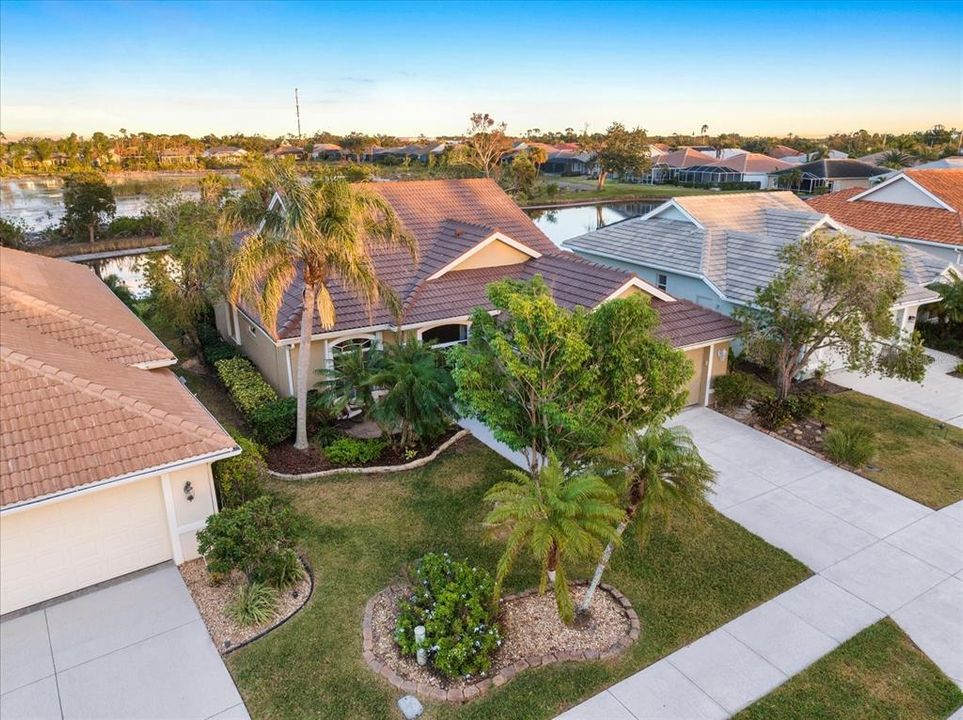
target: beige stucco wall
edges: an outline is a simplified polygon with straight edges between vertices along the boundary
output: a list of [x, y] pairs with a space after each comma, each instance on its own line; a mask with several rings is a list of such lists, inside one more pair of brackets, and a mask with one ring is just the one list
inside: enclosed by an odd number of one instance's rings
[[254, 323], [239, 312], [239, 332], [241, 341], [240, 346], [244, 354], [258, 366], [270, 384], [280, 393], [284, 395], [288, 395], [287, 370], [286, 363], [282, 362], [282, 350]]
[[517, 264], [530, 259], [528, 255], [502, 242], [495, 240], [481, 250], [457, 265], [452, 270], [463, 270], [487, 267], [494, 267]]
[[688, 384], [688, 405], [702, 404], [704, 396], [706, 374], [707, 374], [707, 347], [701, 347], [685, 351], [685, 356], [692, 364], [694, 371], [693, 375]]
[[[181, 545], [184, 561], [198, 557], [196, 538], [196, 533], [204, 524], [209, 516], [217, 512], [216, 499], [214, 494], [212, 473], [210, 464], [203, 464], [169, 474], [172, 499], [174, 507], [176, 532]], [[194, 499], [189, 501], [183, 487], [190, 481]]]

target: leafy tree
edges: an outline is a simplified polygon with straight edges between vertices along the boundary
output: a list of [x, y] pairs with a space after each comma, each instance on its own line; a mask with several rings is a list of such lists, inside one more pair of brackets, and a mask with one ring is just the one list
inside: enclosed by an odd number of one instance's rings
[[528, 158], [535, 170], [535, 177], [537, 178], [540, 172], [541, 167], [548, 159], [548, 153], [545, 148], [539, 145], [528, 147], [527, 154]]
[[455, 389], [454, 382], [444, 362], [444, 355], [417, 341], [405, 341], [384, 347], [370, 384], [386, 391], [374, 405], [372, 416], [381, 426], [389, 430], [398, 429], [398, 446], [408, 448], [437, 436], [443, 432], [455, 415], [453, 400]]
[[19, 219], [9, 220], [0, 218], [0, 247], [6, 247], [16, 249], [22, 249], [26, 238], [26, 226], [23, 220]]
[[360, 162], [363, 154], [372, 145], [373, 141], [370, 137], [362, 133], [352, 132], [341, 138], [340, 145], [345, 151], [353, 156], [356, 162]]
[[518, 153], [502, 174], [500, 184], [508, 193], [516, 197], [530, 197], [535, 194], [537, 179], [537, 169], [527, 153]]
[[617, 541], [616, 527], [624, 518], [618, 506], [616, 493], [598, 476], [590, 474], [567, 475], [556, 458], [550, 456], [547, 464], [534, 476], [514, 469], [507, 472], [511, 479], [496, 484], [486, 493], [485, 500], [494, 506], [485, 519], [485, 524], [494, 528], [506, 528], [509, 532], [506, 548], [498, 563], [496, 577], [496, 597], [517, 556], [525, 546], [540, 565], [540, 592], [544, 592], [548, 583], [552, 584], [560, 618], [567, 624], [571, 622], [574, 612], [566, 577], [565, 562], [593, 556], [602, 551], [603, 543]]
[[200, 197], [201, 201], [209, 204], [220, 205], [225, 198], [230, 187], [230, 183], [225, 176], [215, 173], [208, 173], [199, 180]]
[[500, 168], [502, 158], [511, 148], [511, 142], [506, 135], [506, 122], [498, 123], [487, 113], [474, 113], [470, 119], [471, 124], [463, 147], [467, 150], [465, 157], [466, 162], [480, 171], [486, 177], [492, 177]]
[[693, 372], [684, 355], [654, 335], [659, 317], [641, 294], [607, 302], [592, 312], [579, 308], [568, 310], [557, 306], [545, 282], [539, 276], [527, 283], [505, 281], [489, 284], [488, 297], [500, 316], [494, 317], [482, 308], [472, 315], [472, 330], [467, 345], [451, 349], [459, 406], [464, 413], [482, 420], [500, 441], [525, 455], [532, 475], [536, 474], [541, 461], [552, 449], [565, 465], [578, 462], [626, 428], [637, 428], [679, 411], [685, 405], [685, 384]]
[[934, 283], [930, 287], [940, 294], [941, 300], [935, 308], [935, 311], [942, 323], [951, 324], [963, 324], [963, 276], [956, 276], [951, 280]]
[[403, 227], [390, 204], [379, 194], [363, 186], [353, 186], [343, 181], [331, 180], [314, 185], [305, 185], [292, 164], [272, 163], [256, 178], [259, 187], [275, 189], [283, 199], [283, 205], [263, 208], [259, 228], [244, 240], [235, 256], [230, 298], [236, 303], [243, 298], [255, 306], [270, 332], [274, 335], [277, 316], [285, 291], [299, 278], [302, 286], [300, 338], [296, 378], [297, 416], [296, 449], [307, 449], [307, 393], [310, 380], [310, 350], [316, 311], [322, 329], [329, 330], [335, 325], [336, 313], [328, 285], [334, 277], [369, 306], [381, 301], [396, 313], [399, 309], [397, 297], [377, 276], [371, 254], [375, 245], [394, 245], [406, 248], [414, 258], [417, 254], [416, 241]]
[[360, 408], [366, 417], [374, 406], [372, 379], [375, 369], [374, 365], [378, 356], [375, 351], [367, 351], [359, 345], [349, 350], [340, 352], [332, 365], [315, 371], [323, 378], [314, 385], [320, 392], [318, 401], [329, 413], [336, 417], [341, 415], [351, 408]]
[[822, 350], [834, 351], [844, 358], [849, 369], [868, 373], [876, 369], [884, 374], [919, 381], [924, 376], [927, 359], [915, 341], [904, 345], [893, 317], [892, 307], [903, 294], [904, 284], [901, 274], [902, 253], [895, 245], [884, 242], [855, 243], [847, 235], [819, 231], [783, 249], [780, 255], [783, 268], [766, 287], [758, 289], [752, 306], [738, 310], [735, 316], [744, 323], [743, 335], [747, 356], [774, 369], [779, 401], [786, 401], [794, 378], [805, 368], [816, 353]]
[[598, 189], [602, 191], [607, 176], [611, 173], [616, 173], [621, 179], [631, 175], [640, 176], [652, 165], [648, 153], [648, 140], [644, 129], [638, 128], [628, 131], [622, 123], [614, 122], [608, 128], [605, 134], [599, 137], [583, 138], [583, 146], [595, 153], [598, 166]]
[[580, 613], [588, 611], [595, 591], [610, 560], [613, 551], [630, 523], [636, 520], [639, 527], [638, 538], [643, 542], [648, 538], [654, 523], [660, 519], [668, 519], [675, 512], [689, 512], [698, 511], [705, 507], [707, 495], [716, 473], [701, 457], [687, 430], [682, 427], [666, 427], [660, 423], [654, 423], [642, 432], [628, 432], [602, 453], [602, 467], [615, 473], [619, 486], [619, 496], [623, 499], [624, 516], [602, 554], [590, 585], [579, 608]]
[[113, 192], [101, 174], [89, 171], [70, 175], [65, 178], [63, 198], [65, 210], [62, 222], [64, 228], [76, 237], [81, 237], [86, 234], [90, 242], [94, 242], [97, 225], [113, 217], [116, 211], [116, 204]]
[[132, 311], [136, 312], [137, 301], [130, 289], [124, 284], [120, 277], [115, 274], [111, 274], [103, 278], [104, 284]]

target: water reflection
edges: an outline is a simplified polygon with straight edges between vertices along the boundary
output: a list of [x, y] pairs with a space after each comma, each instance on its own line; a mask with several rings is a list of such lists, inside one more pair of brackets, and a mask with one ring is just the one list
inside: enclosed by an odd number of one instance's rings
[[627, 219], [645, 214], [660, 204], [656, 202], [626, 202], [628, 203], [600, 204], [563, 208], [526, 210], [527, 214], [540, 229], [556, 244], [560, 244], [565, 240]]

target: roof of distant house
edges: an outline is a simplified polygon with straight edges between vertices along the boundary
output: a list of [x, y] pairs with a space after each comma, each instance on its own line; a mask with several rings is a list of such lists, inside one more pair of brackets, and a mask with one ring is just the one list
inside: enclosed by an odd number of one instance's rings
[[[644, 216], [624, 221], [566, 241], [564, 247], [598, 256], [665, 270], [703, 277], [731, 302], [744, 303], [753, 301], [756, 289], [767, 284], [779, 269], [781, 248], [820, 228], [845, 231], [859, 240], [870, 239], [818, 212], [790, 192], [771, 192], [677, 197]], [[913, 258], [903, 271], [910, 292], [916, 284], [932, 282], [946, 269], [946, 265], [927, 253], [907, 249], [905, 254]], [[931, 291], [925, 291], [934, 300], [937, 296]]]
[[794, 167], [792, 164], [758, 153], [743, 152], [716, 161], [710, 165], [731, 168], [740, 173], [772, 173]]
[[228, 155], [241, 155], [246, 154], [245, 150], [239, 147], [233, 146], [222, 145], [209, 148], [203, 152], [207, 156]]
[[798, 157], [804, 155], [802, 152], [790, 147], [783, 145], [777, 145], [769, 149], [769, 150], [766, 154], [771, 157], [778, 159], [781, 159], [787, 157]]
[[268, 152], [269, 155], [278, 156], [292, 154], [303, 154], [306, 152], [303, 148], [291, 145], [282, 145]]
[[[492, 308], [484, 289], [491, 282], [502, 279], [526, 280], [541, 275], [558, 303], [565, 307], [594, 307], [633, 284], [644, 285], [635, 275], [593, 263], [558, 249], [492, 179], [393, 182], [371, 186], [390, 203], [407, 230], [418, 241], [419, 257], [415, 264], [404, 250], [392, 248], [374, 249], [373, 258], [379, 277], [395, 291], [403, 305], [402, 326], [466, 316], [476, 307]], [[332, 331], [323, 331], [316, 320], [314, 334], [326, 332], [340, 333], [361, 327], [396, 326], [396, 320], [380, 305], [368, 312], [361, 302], [335, 280], [329, 285], [336, 309], [337, 323]], [[684, 337], [688, 344], [734, 336], [739, 329], [725, 324], [725, 335], [712, 335], [721, 325], [713, 322], [714, 312], [706, 310], [695, 327], [683, 327], [686, 315], [679, 309], [660, 330], [669, 338]], [[528, 257], [513, 264], [465, 269], [456, 267], [464, 256], [482, 245], [504, 239], [523, 249]], [[298, 338], [301, 312], [300, 282], [296, 281], [286, 292], [277, 318], [275, 339], [281, 340]], [[672, 306], [679, 302], [650, 286], [642, 289]], [[251, 308], [243, 308], [246, 314], [259, 322]]]
[[341, 146], [335, 144], [329, 143], [318, 143], [314, 144], [312, 150], [315, 152], [320, 151], [324, 151], [337, 152], [342, 150]]
[[[912, 183], [938, 199], [945, 206], [939, 206], [935, 203], [915, 204], [888, 202], [874, 197], [885, 188], [881, 185], [869, 189], [855, 188], [811, 198], [808, 202], [815, 209], [829, 214], [841, 222], [864, 231], [895, 237], [924, 240], [946, 244], [963, 246], [963, 169], [909, 169], [891, 179], [890, 183], [899, 182], [901, 178], [908, 178]], [[923, 203], [927, 198], [921, 197]]]
[[0, 405], [2, 409], [0, 504], [7, 506], [144, 473], [195, 460], [211, 459], [235, 452], [236, 444], [168, 368], [176, 359], [90, 270], [79, 265], [0, 247]]
[[703, 153], [691, 148], [684, 148], [660, 155], [653, 159], [654, 164], [658, 166], [664, 166], [670, 168], [686, 168], [698, 165], [708, 165], [713, 163], [717, 160], [714, 155], [710, 155]]
[[914, 168], [918, 170], [929, 169], [963, 169], [963, 156], [951, 156], [918, 165]]
[[894, 172], [887, 168], [882, 168], [872, 164], [852, 159], [823, 159], [795, 165], [779, 172], [788, 173], [798, 170], [805, 174], [818, 178], [831, 179], [859, 179], [873, 177]]

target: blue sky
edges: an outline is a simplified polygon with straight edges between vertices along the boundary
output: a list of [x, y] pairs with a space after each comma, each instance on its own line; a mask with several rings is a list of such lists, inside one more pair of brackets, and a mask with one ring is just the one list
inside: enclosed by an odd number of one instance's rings
[[303, 130], [444, 134], [462, 132], [472, 111], [489, 112], [519, 134], [528, 129], [603, 128], [612, 120], [645, 127], [651, 134], [688, 133], [707, 123], [711, 132], [814, 135], [858, 129], [899, 132], [937, 124], [963, 126], [963, 2], [484, 2], [480, 3], [32, 2], [1, 0], [0, 5], [0, 128], [7, 134], [118, 131], [281, 134], [296, 131], [292, 89], [299, 87]]

